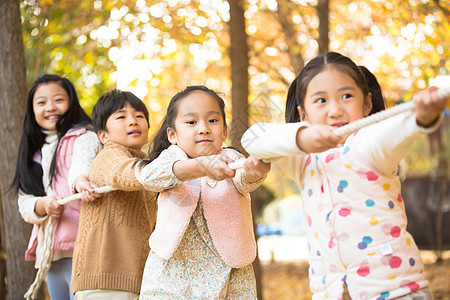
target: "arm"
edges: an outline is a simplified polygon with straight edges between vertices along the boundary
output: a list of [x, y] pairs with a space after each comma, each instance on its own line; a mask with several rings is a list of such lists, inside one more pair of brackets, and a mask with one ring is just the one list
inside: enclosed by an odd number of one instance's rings
[[152, 191], [159, 192], [171, 188], [183, 182], [173, 174], [173, 165], [177, 159], [176, 154], [168, 149], [166, 149], [155, 159], [146, 165], [141, 162], [138, 164], [135, 170], [135, 176], [139, 182], [143, 185], [145, 189]]
[[53, 196], [42, 196], [42, 197], [26, 194], [19, 190], [19, 196], [18, 201], [19, 211], [22, 217], [27, 223], [36, 224], [40, 224], [46, 220], [47, 216], [60, 217], [64, 210], [63, 206], [58, 205], [56, 201], [59, 197]]
[[235, 176], [235, 171], [228, 168], [227, 163], [234, 161], [226, 155], [221, 155], [205, 156], [187, 160], [187, 156], [182, 158], [179, 154], [176, 153], [175, 148], [171, 147], [162, 152], [159, 157], [143, 167], [139, 166], [136, 170], [136, 177], [144, 186], [148, 190], [159, 192], [173, 187], [183, 182], [206, 176], [216, 180], [221, 180]]
[[101, 186], [110, 185], [120, 190], [127, 191], [133, 191], [140, 190], [143, 188], [139, 181], [135, 178], [135, 168], [139, 158], [135, 157], [124, 147], [120, 145], [116, 145], [108, 145], [101, 151], [99, 153], [92, 163], [89, 177], [94, 184]]
[[249, 193], [257, 189], [262, 183], [265, 179], [267, 174], [270, 170], [271, 164], [269, 163], [265, 163], [259, 160], [252, 156], [251, 156], [245, 160], [244, 164], [244, 168], [236, 169], [236, 175], [233, 179], [233, 183], [241, 194]]
[[243, 176], [246, 181], [250, 183], [253, 183], [265, 178], [267, 173], [270, 171], [271, 164], [270, 163], [266, 163], [262, 161], [257, 159], [253, 156], [249, 156], [246, 160], [244, 164], [244, 171]]
[[87, 131], [87, 132], [79, 136], [75, 141], [73, 145], [72, 158], [72, 162], [69, 170], [68, 177], [68, 183], [70, 188], [75, 192], [81, 192], [75, 189], [76, 182], [79, 178], [83, 176], [87, 177], [89, 174], [90, 167], [93, 160], [99, 151], [101, 150], [102, 146], [96, 134], [91, 131]]
[[400, 160], [406, 155], [420, 135], [432, 132], [438, 128], [442, 119], [442, 112], [445, 107], [445, 100], [437, 98], [432, 89], [415, 95], [413, 101], [415, 101], [415, 111], [408, 111], [362, 129], [355, 135], [354, 143], [358, 145], [358, 150], [368, 159], [371, 164], [381, 172], [387, 175], [392, 175], [396, 173]]
[[297, 142], [297, 137], [302, 128], [306, 128], [310, 125], [306, 123], [272, 124], [270, 123], [257, 123], [250, 127], [243, 135], [241, 142], [245, 150], [251, 155], [259, 159], [272, 162], [274, 166], [280, 168], [299, 184], [302, 178], [302, 172], [305, 156], [308, 154], [299, 149]]

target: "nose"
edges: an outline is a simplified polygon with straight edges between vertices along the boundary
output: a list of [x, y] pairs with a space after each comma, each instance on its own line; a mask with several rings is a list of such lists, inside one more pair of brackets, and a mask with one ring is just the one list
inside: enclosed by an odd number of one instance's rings
[[328, 115], [333, 118], [341, 116], [343, 111], [342, 109], [342, 105], [341, 105], [340, 101], [330, 101], [329, 104]]
[[46, 110], [49, 111], [54, 111], [56, 108], [56, 102], [52, 100], [48, 101], [47, 100], [46, 106]]
[[138, 124], [137, 123], [137, 118], [135, 116], [131, 115], [128, 117], [128, 122], [130, 126]]
[[210, 132], [210, 130], [209, 123], [208, 123], [204, 121], [198, 123], [198, 133], [201, 134], [209, 134]]

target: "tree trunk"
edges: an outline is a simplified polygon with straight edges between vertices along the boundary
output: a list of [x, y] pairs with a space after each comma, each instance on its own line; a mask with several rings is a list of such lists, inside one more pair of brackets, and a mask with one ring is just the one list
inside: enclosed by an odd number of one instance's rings
[[[229, 0], [230, 10], [230, 21], [229, 23], [230, 37], [231, 80], [232, 84], [231, 92], [232, 98], [232, 120], [231, 127], [229, 132], [232, 146], [236, 148], [242, 153], [246, 154], [240, 142], [242, 135], [249, 127], [248, 94], [249, 96], [248, 77], [248, 69], [249, 63], [247, 38], [243, 2], [242, 0]], [[262, 300], [261, 271], [259, 257], [257, 256], [253, 264], [257, 286], [257, 295], [258, 299]], [[252, 211], [254, 205], [259, 199], [252, 199]]]
[[8, 299], [22, 299], [25, 292], [34, 279], [35, 272], [33, 263], [24, 261], [24, 254], [30, 234], [31, 226], [25, 223], [19, 214], [17, 204], [17, 195], [6, 192], [13, 179], [20, 138], [22, 131], [22, 121], [24, 113], [26, 98], [26, 84], [24, 55], [19, 4], [20, 0], [1, 0], [0, 5], [0, 51], [0, 120], [0, 144], [2, 148], [0, 152], [0, 164], [1, 182], [3, 195], [2, 201], [5, 236], [1, 238], [5, 241]]
[[278, 10], [277, 12], [278, 20], [281, 26], [288, 48], [288, 52], [290, 60], [291, 65], [294, 71], [295, 75], [299, 74], [303, 68], [305, 63], [301, 52], [303, 47], [298, 43], [297, 38], [297, 33], [295, 29], [295, 25], [292, 20], [291, 13], [296, 5], [289, 0], [278, 0]]
[[316, 8], [318, 13], [319, 21], [319, 37], [318, 41], [319, 47], [319, 55], [323, 55], [329, 51], [329, 35], [328, 37], [329, 31], [329, 0], [319, 0], [317, 5]]
[[238, 149], [244, 154], [240, 140], [242, 135], [248, 127], [248, 96], [249, 92], [248, 81], [248, 69], [249, 63], [247, 37], [245, 23], [243, 4], [243, 0], [229, 0], [230, 8], [230, 21], [229, 23], [230, 37], [231, 82], [232, 82], [231, 94], [232, 98], [232, 118], [231, 127], [229, 132], [232, 146]]

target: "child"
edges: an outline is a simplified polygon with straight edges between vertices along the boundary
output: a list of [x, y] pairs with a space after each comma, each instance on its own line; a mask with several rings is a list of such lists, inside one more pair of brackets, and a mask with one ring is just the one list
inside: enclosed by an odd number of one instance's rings
[[20, 213], [25, 221], [34, 225], [28, 248], [25, 255], [25, 260], [36, 260], [36, 267], [43, 258], [43, 226], [39, 226], [50, 216], [58, 218], [55, 230], [53, 234], [53, 243], [51, 247], [53, 251], [52, 264], [46, 276], [49, 293], [52, 299], [73, 299], [70, 290], [70, 280], [73, 250], [77, 233], [80, 205], [80, 201], [75, 201], [65, 206], [58, 205], [57, 200], [70, 195], [72, 191], [78, 192], [82, 189], [86, 190], [84, 197], [88, 200], [95, 199], [96, 195], [93, 191], [94, 186], [89, 183], [87, 176], [89, 172], [90, 163], [101, 148], [100, 143], [95, 133], [91, 129], [91, 121], [81, 107], [74, 87], [68, 79], [53, 74], [43, 74], [32, 83], [27, 98], [27, 107], [23, 125], [23, 133], [20, 144], [15, 175], [12, 187], [19, 192], [18, 204]]
[[[314, 299], [412, 299], [431, 299], [419, 251], [412, 237], [406, 230], [407, 223], [404, 204], [400, 192], [400, 183], [397, 173], [397, 165], [421, 134], [430, 132], [438, 126], [446, 101], [437, 97], [434, 89], [414, 95], [415, 111], [402, 113], [378, 123], [361, 129], [355, 133], [343, 138], [332, 133], [333, 129], [362, 118], [384, 107], [382, 94], [374, 77], [363, 76], [370, 72], [355, 65], [349, 58], [336, 53], [328, 53], [309, 62], [291, 86], [286, 106], [287, 125], [262, 123], [253, 125], [242, 137], [242, 144], [249, 153], [261, 159], [279, 158], [274, 163], [282, 168], [298, 183], [301, 190], [309, 244], [310, 284]], [[344, 288], [349, 292], [343, 296]]]
[[148, 239], [154, 227], [156, 211], [156, 193], [144, 191], [142, 186], [136, 179], [134, 173], [135, 162], [146, 155], [139, 149], [148, 142], [148, 112], [144, 103], [132, 93], [117, 90], [113, 90], [100, 97], [93, 109], [93, 121], [99, 137], [104, 146], [92, 163], [89, 178], [98, 186], [113, 186], [119, 190], [104, 194], [101, 198], [91, 202], [83, 202], [81, 207], [79, 233], [74, 254], [74, 264], [72, 276], [72, 291], [75, 295], [75, 299], [136, 299], [139, 293], [145, 261], [149, 251]]
[[218, 299], [227, 298], [256, 299], [255, 279], [251, 263], [256, 255], [256, 246], [253, 230], [249, 193], [260, 185], [271, 166], [250, 157], [246, 162], [244, 170], [234, 171], [226, 165], [243, 155], [231, 149], [222, 149], [222, 145], [227, 136], [224, 102], [215, 92], [203, 86], [191, 86], [176, 94], [170, 101], [166, 116], [151, 145], [149, 156], [151, 163], [142, 168], [136, 168], [136, 177], [148, 189], [160, 192], [158, 199], [157, 223], [150, 240], [151, 251], [146, 263], [140, 299]]

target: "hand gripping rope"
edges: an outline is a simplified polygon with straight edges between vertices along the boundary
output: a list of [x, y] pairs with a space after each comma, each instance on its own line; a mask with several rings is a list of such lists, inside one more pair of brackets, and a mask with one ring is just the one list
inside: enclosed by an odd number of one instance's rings
[[[39, 288], [44, 280], [48, 271], [50, 267], [53, 254], [52, 251], [51, 246], [53, 242], [53, 232], [58, 218], [50, 217], [49, 216], [39, 228], [39, 236], [43, 235], [43, 243], [42, 247], [43, 251], [42, 256], [42, 260], [39, 262], [38, 269], [35, 279], [24, 296], [27, 300], [32, 299], [36, 299]], [[81, 199], [81, 193], [79, 193], [57, 200], [59, 205], [65, 205], [75, 200]], [[105, 193], [113, 191], [118, 189], [111, 186], [105, 186], [94, 189], [96, 193]]]
[[[40, 227], [40, 235], [42, 228], [44, 236], [43, 259], [39, 264], [39, 268], [34, 281], [25, 295], [25, 299], [36, 299], [38, 290], [46, 275], [51, 265], [52, 253], [51, 247], [53, 240], [53, 232], [57, 219], [50, 216]], [[358, 120], [336, 129], [332, 132], [337, 135], [342, 136], [351, 133], [359, 129], [381, 121], [397, 114], [414, 109], [414, 104], [412, 100], [405, 103], [400, 104], [388, 109]], [[65, 205], [75, 200], [81, 199], [81, 192], [58, 200], [58, 204]], [[245, 158], [240, 158], [233, 162], [228, 164], [229, 168], [235, 170], [244, 167]], [[450, 88], [437, 89], [437, 93], [440, 98], [450, 98]], [[118, 190], [111, 186], [104, 186], [95, 189], [95, 192], [100, 194]]]

